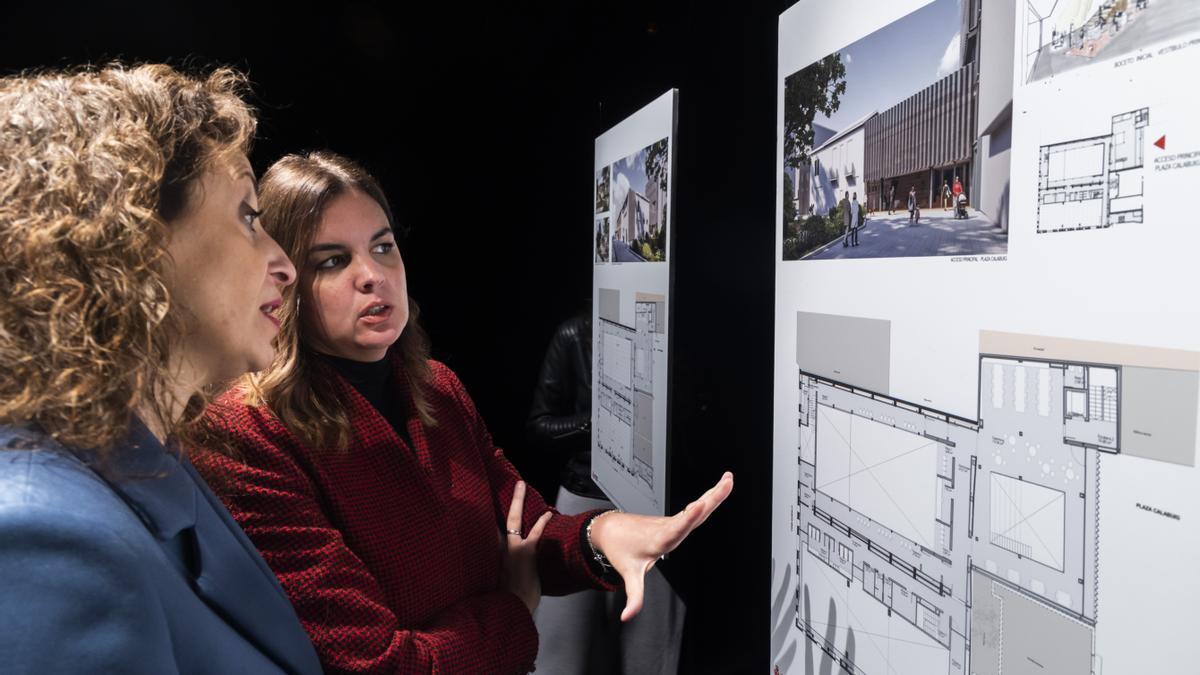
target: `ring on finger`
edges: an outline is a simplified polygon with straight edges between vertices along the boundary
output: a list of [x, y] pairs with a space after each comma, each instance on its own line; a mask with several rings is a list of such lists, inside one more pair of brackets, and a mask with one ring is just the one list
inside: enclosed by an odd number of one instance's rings
[[522, 532], [520, 530], [516, 529], [507, 529], [505, 530], [506, 534], [511, 535], [522, 536]]

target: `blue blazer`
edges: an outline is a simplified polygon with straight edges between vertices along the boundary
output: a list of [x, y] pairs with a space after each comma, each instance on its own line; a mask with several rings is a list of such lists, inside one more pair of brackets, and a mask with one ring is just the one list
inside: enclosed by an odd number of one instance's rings
[[321, 673], [313, 647], [271, 570], [187, 460], [168, 450], [136, 419], [127, 438], [102, 473], [90, 467], [86, 453], [65, 448], [39, 431], [0, 425], [0, 669], [5, 673], [108, 673], [160, 675], [174, 673]]

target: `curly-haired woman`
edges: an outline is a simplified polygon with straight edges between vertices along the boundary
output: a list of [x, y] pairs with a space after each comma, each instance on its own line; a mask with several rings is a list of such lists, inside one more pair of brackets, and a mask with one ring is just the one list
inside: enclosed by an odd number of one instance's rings
[[244, 79], [226, 68], [195, 78], [158, 64], [11, 76], [0, 80], [0, 436], [0, 649], [5, 673], [318, 673], [320, 663], [277, 582], [230, 516], [203, 483], [173, 440], [203, 411], [205, 388], [270, 364], [282, 289], [294, 281], [295, 269], [258, 222], [256, 186], [247, 155], [256, 119], [240, 98]]
[[299, 266], [299, 283], [285, 291], [278, 356], [272, 366], [223, 395], [208, 411], [215, 431], [226, 433], [233, 452], [195, 451], [197, 468], [224, 487], [219, 493], [281, 580], [329, 673], [518, 673], [532, 670], [539, 643], [532, 613], [542, 595], [624, 584], [630, 599], [622, 618], [631, 618], [641, 607], [643, 575], [664, 553], [674, 548], [730, 493], [733, 477], [728, 477], [673, 519], [610, 512], [563, 515], [548, 508], [536, 491], [528, 489], [492, 439], [460, 380], [445, 365], [428, 359], [429, 350], [409, 295], [398, 241], [402, 235], [379, 183], [356, 163], [328, 152], [288, 156], [275, 163], [262, 178], [264, 224]]

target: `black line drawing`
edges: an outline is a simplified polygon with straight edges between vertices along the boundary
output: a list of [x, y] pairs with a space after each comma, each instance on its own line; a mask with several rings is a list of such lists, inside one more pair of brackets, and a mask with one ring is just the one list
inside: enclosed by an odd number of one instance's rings
[[[943, 669], [950, 674], [1020, 672], [1031, 663], [1064, 675], [1090, 675], [1095, 663], [1094, 627], [1098, 621], [1098, 481], [1104, 455], [1123, 454], [1124, 364], [987, 352], [980, 348], [977, 416], [965, 418], [799, 368], [799, 478], [795, 513], [797, 586], [795, 620], [803, 635], [848, 674], [885, 675], [864, 670], [864, 660], [888, 664], [886, 674], [923, 675]], [[894, 641], [917, 647], [937, 645], [939, 650], [918, 650], [928, 661], [915, 666], [879, 651]], [[806, 607], [822, 607], [828, 600], [842, 619], [838, 626], [818, 623]], [[929, 637], [930, 645], [892, 632], [900, 621]], [[839, 648], [851, 629], [857, 637], [857, 656]], [[868, 597], [886, 619], [864, 609], [861, 598]], [[1181, 426], [1196, 426], [1194, 415]]]
[[1106, 228], [1116, 224], [1143, 222], [1145, 130], [1149, 123], [1149, 108], [1143, 108], [1113, 116], [1111, 133], [1041, 146], [1039, 162], [1037, 228], [1038, 233], [1073, 231]]
[[634, 305], [635, 326], [629, 326], [601, 317], [598, 331], [596, 394], [599, 405], [596, 431], [597, 446], [619, 469], [636, 483], [644, 484], [646, 493], [653, 497], [655, 481], [653, 454], [654, 400], [654, 379], [655, 353], [665, 328], [665, 305], [663, 296], [637, 293]]

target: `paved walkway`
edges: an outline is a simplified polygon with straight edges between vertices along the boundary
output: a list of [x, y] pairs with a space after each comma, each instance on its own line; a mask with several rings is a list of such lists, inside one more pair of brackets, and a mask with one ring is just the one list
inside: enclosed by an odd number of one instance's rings
[[859, 247], [843, 247], [841, 237], [805, 257], [806, 260], [826, 259], [900, 257], [995, 254], [1004, 254], [1007, 250], [1007, 235], [974, 209], [968, 209], [968, 219], [953, 219], [953, 212], [936, 208], [922, 210], [920, 223], [910, 226], [907, 212], [896, 212], [889, 216], [885, 211], [870, 215], [858, 235]]
[[628, 243], [615, 240], [613, 242], [613, 262], [647, 262], [644, 258], [633, 252]]

